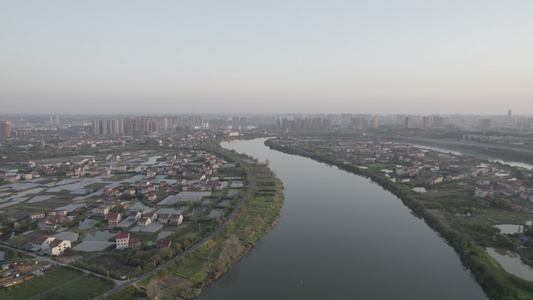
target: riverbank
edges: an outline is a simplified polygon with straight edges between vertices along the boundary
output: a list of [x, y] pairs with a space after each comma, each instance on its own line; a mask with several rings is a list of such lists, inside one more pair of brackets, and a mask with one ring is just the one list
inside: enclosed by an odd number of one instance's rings
[[119, 299], [143, 297], [166, 299], [189, 299], [195, 297], [201, 293], [202, 289], [221, 276], [237, 261], [249, 252], [255, 245], [256, 241], [264, 236], [276, 225], [281, 213], [281, 208], [284, 202], [283, 187], [281, 182], [269, 168], [267, 164], [261, 163], [245, 155], [224, 149], [217, 143], [206, 143], [205, 147], [221, 156], [226, 157], [243, 165], [250, 180], [244, 181], [244, 189], [251, 189], [248, 197], [232, 220], [227, 225], [223, 231], [191, 253], [136, 284], [136, 287], [129, 287], [107, 297], [106, 299]]
[[[428, 225], [442, 236], [454, 249], [459, 255], [463, 264], [471, 270], [477, 281], [491, 299], [530, 299], [533, 294], [532, 282], [525, 281], [507, 273], [484, 251], [485, 241], [490, 242], [490, 233], [482, 234], [486, 230], [491, 230], [492, 226], [481, 219], [458, 216], [450, 212], [450, 206], [457, 204], [454, 200], [459, 200], [466, 195], [472, 195], [471, 191], [462, 191], [462, 186], [458, 185], [458, 191], [446, 191], [451, 195], [444, 202], [442, 198], [434, 199], [435, 194], [429, 193], [424, 194], [413, 191], [411, 186], [394, 182], [378, 169], [374, 168], [361, 168], [344, 160], [340, 160], [332, 155], [327, 156], [324, 143], [319, 146], [307, 143], [305, 147], [289, 147], [274, 143], [270, 140], [264, 143], [271, 148], [289, 154], [307, 157], [326, 164], [336, 166], [340, 169], [368, 178], [375, 182], [401, 199], [405, 205], [411, 209], [418, 217], [423, 218]], [[462, 205], [467, 205], [478, 208], [478, 205], [474, 202], [463, 201]], [[524, 219], [528, 216], [519, 214], [517, 217]], [[502, 211], [500, 215], [511, 216], [506, 212]], [[498, 211], [487, 209], [487, 212]], [[492, 218], [496, 214], [491, 214]]]

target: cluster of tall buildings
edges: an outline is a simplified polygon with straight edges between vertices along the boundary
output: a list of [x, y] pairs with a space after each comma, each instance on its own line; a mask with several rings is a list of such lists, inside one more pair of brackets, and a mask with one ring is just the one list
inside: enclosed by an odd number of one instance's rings
[[316, 118], [298, 118], [290, 119], [284, 118], [280, 118], [276, 120], [276, 126], [279, 128], [291, 130], [323, 129], [327, 129], [331, 127], [331, 123], [330, 119]]
[[11, 135], [11, 129], [10, 122], [8, 121], [2, 121], [4, 120], [0, 121], [0, 137], [10, 137]]
[[237, 117], [232, 117], [231, 123], [234, 125], [247, 125], [249, 121], [248, 117], [247, 117], [235, 116]]
[[434, 116], [423, 116], [423, 127], [430, 128], [441, 128], [445, 126], [445, 118], [437, 115], [432, 115]]
[[59, 124], [60, 122], [60, 120], [59, 115], [55, 115], [55, 116], [50, 115], [49, 118], [49, 123], [52, 124]]
[[155, 117], [151, 118], [141, 117], [119, 118], [94, 120], [93, 122], [94, 134], [99, 135], [129, 135], [144, 134], [163, 131], [174, 130], [179, 127], [188, 127], [188, 129], [196, 129], [204, 127], [205, 125], [201, 116], [191, 116], [184, 120], [180, 116], [174, 117]]
[[377, 128], [378, 126], [378, 119], [374, 118], [369, 120], [367, 118], [361, 117], [357, 117], [355, 118], [351, 118], [350, 123], [350, 127], [357, 130], [365, 130], [369, 128]]
[[408, 128], [412, 128], [416, 126], [414, 125], [421, 126], [427, 128], [444, 128], [446, 124], [445, 123], [445, 118], [441, 116], [437, 115], [433, 115], [431, 116], [422, 116], [421, 120], [419, 116], [417, 116], [416, 120], [414, 117], [410, 116], [405, 117], [404, 126], [404, 127]]

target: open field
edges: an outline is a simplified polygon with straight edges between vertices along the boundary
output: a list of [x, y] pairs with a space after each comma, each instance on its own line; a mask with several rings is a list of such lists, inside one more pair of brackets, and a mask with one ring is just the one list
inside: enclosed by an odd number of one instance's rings
[[44, 294], [43, 299], [91, 299], [105, 291], [109, 290], [113, 287], [113, 283], [109, 281], [93, 276], [86, 276], [72, 282], [66, 284], [53, 291], [48, 292]]
[[84, 274], [83, 272], [75, 269], [63, 267], [47, 273], [42, 277], [34, 279], [9, 289], [0, 293], [0, 298], [7, 300], [13, 299], [14, 300], [27, 299], [33, 296], [44, 293], [56, 287], [58, 287], [73, 280], [80, 279]]

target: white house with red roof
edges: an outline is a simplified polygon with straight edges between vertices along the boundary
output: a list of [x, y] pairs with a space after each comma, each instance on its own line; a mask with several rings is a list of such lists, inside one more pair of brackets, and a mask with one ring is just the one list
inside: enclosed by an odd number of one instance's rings
[[153, 221], [157, 220], [157, 213], [153, 212], [150, 212], [143, 215], [145, 216], [143, 217], [151, 219], [151, 221]]
[[130, 233], [122, 233], [116, 235], [116, 249], [120, 250], [123, 249], [129, 248]]
[[153, 221], [149, 218], [144, 217], [140, 219], [139, 219], [137, 223], [137, 224], [141, 226], [146, 226], [148, 225]]
[[44, 219], [45, 217], [45, 213], [43, 212], [34, 212], [36, 213], [31, 213], [30, 216], [30, 220], [40, 219]]

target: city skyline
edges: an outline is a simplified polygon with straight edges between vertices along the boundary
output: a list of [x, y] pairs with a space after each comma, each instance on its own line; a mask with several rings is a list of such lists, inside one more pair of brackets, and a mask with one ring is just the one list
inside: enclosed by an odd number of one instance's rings
[[198, 1], [159, 1], [148, 3], [140, 1], [43, 2], [35, 1], [5, 1], [0, 4], [0, 38], [4, 43], [0, 63], [0, 97], [3, 114], [31, 113], [50, 114], [172, 114], [327, 113], [396, 114], [416, 115], [449, 114], [503, 115], [511, 108], [516, 115], [533, 115], [533, 92], [528, 81], [533, 62], [530, 58], [533, 42], [530, 32], [533, 22], [529, 16], [533, 3], [529, 1], [516, 1], [511, 4], [498, 1], [450, 1], [443, 3], [381, 1], [369, 3], [357, 1], [271, 1], [265, 3]]

